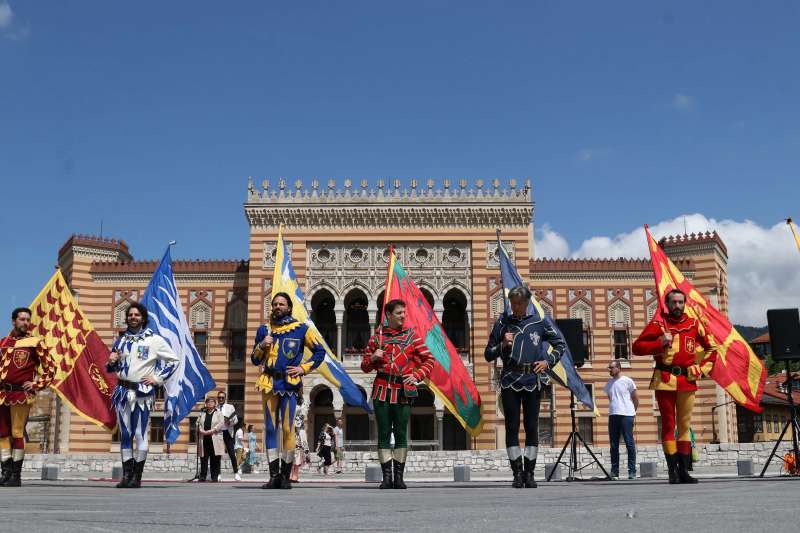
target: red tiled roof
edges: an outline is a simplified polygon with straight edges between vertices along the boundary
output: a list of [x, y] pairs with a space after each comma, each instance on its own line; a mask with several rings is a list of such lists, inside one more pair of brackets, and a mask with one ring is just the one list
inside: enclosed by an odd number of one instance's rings
[[659, 240], [658, 244], [667, 251], [668, 248], [690, 244], [697, 244], [701, 243], [714, 242], [718, 244], [727, 256], [727, 248], [726, 246], [716, 231], [708, 232], [695, 234], [695, 233], [671, 236], [667, 236]]
[[[778, 388], [786, 381], [784, 372], [768, 376], [765, 383], [763, 394], [770, 398], [781, 400], [788, 405], [786, 393]], [[793, 385], [792, 397], [795, 404], [800, 404], [800, 391], [798, 391], [796, 385]], [[796, 372], [792, 374], [796, 384], [800, 380], [800, 373]]]
[[[172, 264], [174, 273], [227, 273], [248, 272], [250, 262], [242, 260], [174, 260]], [[92, 262], [91, 273], [151, 273], [155, 271], [159, 263], [156, 259], [151, 261], [111, 262]]]
[[762, 344], [769, 343], [770, 341], [769, 333], [767, 332], [763, 334], [758, 336], [750, 341], [750, 344]]
[[[569, 258], [543, 258], [530, 260], [530, 269], [535, 272], [586, 271], [652, 271], [651, 261], [647, 259], [633, 258], [619, 258], [615, 259], [599, 258], [573, 259]], [[681, 259], [676, 262], [676, 266], [683, 271], [693, 271], [695, 267], [692, 259]]]

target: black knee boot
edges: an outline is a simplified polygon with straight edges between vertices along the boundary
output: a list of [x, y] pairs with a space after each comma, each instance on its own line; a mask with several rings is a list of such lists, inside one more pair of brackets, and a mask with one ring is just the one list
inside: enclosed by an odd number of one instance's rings
[[291, 471], [294, 463], [282, 462], [281, 473], [280, 480], [281, 478], [281, 489], [292, 489], [291, 480]]
[[698, 480], [689, 475], [688, 471], [691, 460], [690, 454], [680, 454], [680, 453], [676, 455], [678, 459], [677, 463], [677, 467], [678, 476], [680, 483], [693, 484], [698, 483]]
[[532, 460], [524, 457], [524, 480], [525, 488], [537, 488], [537, 484], [534, 478], [534, 473], [536, 462], [535, 458]]
[[393, 484], [393, 489], [407, 489], [406, 485], [403, 478], [404, 474], [405, 463], [394, 460], [393, 463], [393, 477], [394, 475]]
[[392, 473], [392, 465], [393, 461], [389, 460], [381, 464], [383, 478], [381, 483], [379, 487], [381, 489], [389, 489], [393, 488]]
[[678, 469], [678, 454], [665, 454], [665, 458], [667, 463], [669, 480], [670, 484], [679, 484]]
[[7, 458], [7, 459], [1, 462], [0, 465], [2, 465], [2, 474], [0, 477], [0, 486], [5, 486], [10, 479], [12, 474], [12, 462], [13, 462], [11, 458]]
[[130, 458], [122, 463], [123, 469], [122, 479], [116, 484], [116, 488], [129, 488], [132, 481], [133, 481], [134, 469], [134, 459]]
[[280, 470], [280, 459], [276, 459], [269, 462], [269, 466], [270, 480], [266, 483], [262, 485], [262, 489], [277, 489], [281, 488], [282, 478]]
[[146, 461], [135, 461], [133, 468], [133, 476], [127, 488], [140, 488], [143, 471], [144, 466]]
[[518, 457], [518, 458], [514, 460], [510, 460], [510, 463], [513, 475], [512, 487], [517, 488], [522, 488], [525, 486], [523, 466], [522, 457]]
[[12, 461], [12, 469], [11, 476], [4, 486], [9, 487], [21, 487], [21, 474], [22, 466], [24, 461], [25, 460], [21, 459], [16, 461]]

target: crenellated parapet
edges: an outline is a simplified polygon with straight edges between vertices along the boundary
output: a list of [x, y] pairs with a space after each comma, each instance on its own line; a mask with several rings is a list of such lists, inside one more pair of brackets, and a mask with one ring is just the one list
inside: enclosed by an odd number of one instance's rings
[[423, 183], [413, 178], [406, 186], [398, 179], [387, 180], [380, 178], [371, 183], [368, 179], [353, 180], [349, 178], [343, 180], [327, 179], [324, 185], [315, 177], [308, 188], [301, 179], [295, 179], [291, 187], [286, 178], [279, 178], [275, 183], [264, 179], [259, 190], [250, 177], [245, 212], [251, 227], [276, 227], [282, 223], [290, 227], [324, 228], [347, 227], [492, 227], [527, 226], [533, 222], [533, 207], [530, 180], [520, 184], [513, 178], [504, 183], [498, 179], [488, 180], [438, 180], [428, 179]]

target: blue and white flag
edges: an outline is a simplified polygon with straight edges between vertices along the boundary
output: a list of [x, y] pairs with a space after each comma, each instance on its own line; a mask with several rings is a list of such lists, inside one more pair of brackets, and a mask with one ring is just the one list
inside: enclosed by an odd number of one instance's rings
[[206, 394], [216, 386], [215, 382], [193, 343], [192, 336], [176, 287], [171, 261], [169, 245], [146, 289], [140, 303], [147, 308], [149, 321], [147, 327], [167, 341], [178, 358], [177, 367], [170, 377], [164, 382], [165, 396], [163, 428], [166, 441], [171, 444], [175, 442], [180, 434], [179, 423]]
[[[569, 389], [581, 403], [596, 412], [595, 406], [591, 395], [576, 371], [569, 348], [565, 348], [558, 363], [552, 368], [547, 371], [548, 375], [561, 385]], [[504, 314], [511, 315], [511, 308], [508, 296], [510, 290], [519, 285], [525, 285], [522, 279], [502, 244], [499, 229], [497, 234], [498, 256], [501, 273], [501, 281], [504, 293]], [[547, 325], [552, 327], [558, 334], [562, 335], [554, 320], [546, 314], [542, 306], [532, 293], [528, 309], [528, 313], [534, 316], [539, 320], [544, 320]], [[552, 351], [552, 346], [547, 348]]]

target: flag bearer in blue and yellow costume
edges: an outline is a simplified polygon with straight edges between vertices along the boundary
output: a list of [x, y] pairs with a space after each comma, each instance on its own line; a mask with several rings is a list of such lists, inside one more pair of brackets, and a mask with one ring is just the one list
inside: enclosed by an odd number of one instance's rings
[[[307, 325], [292, 317], [292, 301], [290, 296], [282, 291], [272, 297], [270, 326], [261, 325], [256, 334], [255, 345], [251, 358], [253, 364], [261, 366], [262, 373], [255, 385], [261, 391], [265, 418], [265, 445], [271, 480], [261, 487], [267, 489], [291, 489], [290, 475], [294, 460], [295, 443], [294, 420], [298, 397], [302, 394], [302, 376], [311, 372], [323, 362], [326, 348], [314, 340]], [[278, 434], [280, 430], [282, 449], [279, 458], [278, 451]], [[304, 348], [310, 349], [311, 357], [304, 361]]]

